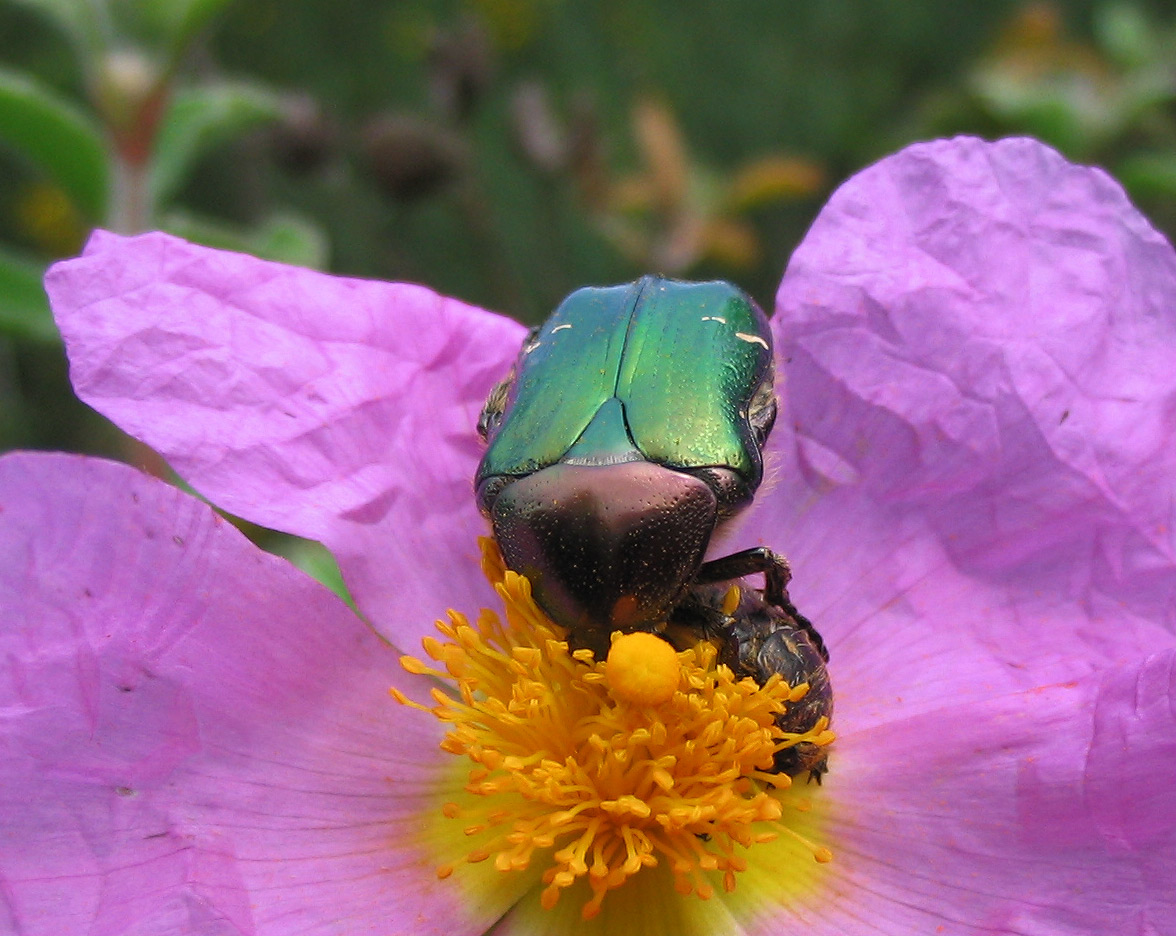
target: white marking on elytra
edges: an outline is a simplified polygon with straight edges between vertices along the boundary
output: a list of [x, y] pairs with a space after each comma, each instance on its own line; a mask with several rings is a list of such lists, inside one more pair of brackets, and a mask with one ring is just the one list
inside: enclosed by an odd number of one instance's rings
[[757, 343], [761, 345], [766, 349], [770, 349], [768, 343], [760, 336], [740, 332], [736, 332], [736, 337], [748, 343]]
[[567, 323], [556, 326], [552, 330], [552, 334], [559, 331], [566, 329], [570, 329], [573, 327], [571, 323]]
[[722, 324], [727, 324], [727, 320], [720, 316], [703, 316], [701, 320], [704, 321], [713, 321], [718, 322]]

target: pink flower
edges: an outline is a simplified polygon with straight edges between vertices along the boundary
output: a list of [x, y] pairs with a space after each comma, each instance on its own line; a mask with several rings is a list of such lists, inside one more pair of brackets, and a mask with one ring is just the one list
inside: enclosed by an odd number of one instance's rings
[[[389, 684], [424, 702], [429, 683], [399, 670], [397, 653], [316, 583], [252, 546], [198, 501], [127, 468], [76, 456], [19, 454], [0, 460], [0, 739], [0, 931], [28, 934], [344, 934], [609, 933], [1176, 934], [1176, 255], [1102, 172], [1072, 166], [1036, 142], [958, 140], [914, 146], [862, 172], [836, 193], [793, 258], [779, 293], [774, 328], [785, 377], [772, 478], [728, 548], [763, 543], [787, 553], [795, 570], [793, 597], [831, 644], [837, 736], [823, 788], [809, 788], [805, 833], [834, 852], [832, 864], [759, 861], [755, 844], [734, 892], [705, 901], [676, 895], [645, 870], [608, 897], [598, 918], [583, 924], [572, 900], [542, 910], [534, 875], [466, 864], [442, 881], [434, 869], [463, 850], [435, 816], [460, 779], [437, 746], [442, 731], [430, 718], [388, 700]], [[325, 542], [336, 555], [361, 612], [390, 643], [413, 653], [447, 606], [471, 613], [495, 600], [477, 570], [475, 537], [484, 531], [468, 485], [479, 453], [473, 428], [483, 396], [516, 354], [522, 326], [416, 287], [344, 280], [193, 246], [157, 233], [129, 239], [102, 234], [47, 278], [82, 397], [157, 450], [204, 496], [247, 519]]]

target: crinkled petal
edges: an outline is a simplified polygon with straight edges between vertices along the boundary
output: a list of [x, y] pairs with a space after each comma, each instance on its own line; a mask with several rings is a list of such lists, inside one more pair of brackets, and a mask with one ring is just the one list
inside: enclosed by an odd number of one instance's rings
[[1050, 588], [1034, 588], [1033, 582], [980, 576], [961, 568], [931, 519], [919, 508], [880, 502], [858, 483], [823, 488], [813, 484], [804, 464], [787, 458], [794, 453], [782, 447], [773, 487], [742, 534], [786, 553], [793, 567], [792, 597], [831, 645], [830, 671], [835, 695], [834, 729], [843, 737], [895, 718], [941, 707], [945, 699], [961, 702], [1079, 678], [1105, 667], [1124, 664], [1176, 646], [1176, 634], [1148, 617], [1095, 592], [1083, 577], [1084, 566], [1071, 570], [1073, 581]]
[[128, 467], [76, 456], [21, 454], [0, 459], [0, 787], [0, 931], [35, 936], [145, 934], [350, 934], [375, 931], [462, 935], [482, 932], [514, 898], [508, 893], [480, 904], [455, 902], [436, 877], [421, 821], [440, 795], [437, 778], [453, 775], [438, 749], [439, 727], [394, 703], [386, 691], [393, 683], [418, 696], [426, 688], [400, 671], [395, 651], [362, 624], [337, 598], [283, 561], [259, 551], [204, 504]]
[[[867, 694], [931, 705], [971, 670], [974, 686], [1011, 689], [1066, 679], [1168, 647], [1176, 625], [1176, 449], [1176, 254], [1131, 206], [1119, 187], [1100, 170], [1074, 166], [1034, 141], [957, 139], [913, 146], [857, 175], [835, 194], [794, 256], [782, 284], [773, 321], [785, 375], [783, 413], [776, 439], [777, 478], [742, 535], [786, 552], [794, 567], [793, 596], [832, 643], [839, 705], [856, 681]], [[879, 677], [904, 660], [920, 663], [925, 678], [915, 681], [908, 664], [891, 683]]]
[[1176, 651], [1075, 683], [1053, 686], [919, 715], [838, 739], [837, 764], [813, 804], [835, 858], [816, 887], [782, 905], [768, 875], [753, 876], [741, 897], [757, 908], [745, 919], [748, 933], [779, 933], [785, 925], [815, 936], [862, 932], [899, 936], [920, 932], [983, 936], [996, 933], [1083, 936], [1093, 933], [1176, 934], [1176, 786]]
[[477, 608], [491, 596], [479, 575], [453, 572], [477, 567], [476, 537], [485, 531], [472, 500], [471, 479], [480, 453], [475, 424], [488, 389], [507, 372], [525, 330], [518, 324], [416, 286], [335, 277], [194, 245], [160, 233], [127, 238], [99, 232], [82, 257], [53, 266], [45, 282], [70, 355], [73, 384], [83, 399], [163, 454], [185, 479], [220, 506], [251, 521], [324, 542], [335, 553], [355, 598], [379, 630], [412, 648], [446, 607]]

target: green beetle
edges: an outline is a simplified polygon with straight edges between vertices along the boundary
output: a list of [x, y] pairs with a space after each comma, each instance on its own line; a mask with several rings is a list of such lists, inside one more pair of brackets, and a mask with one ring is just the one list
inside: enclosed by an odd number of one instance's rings
[[[813, 626], [796, 612], [788, 596], [789, 567], [782, 557], [761, 547], [707, 562], [704, 555], [716, 529], [750, 503], [763, 477], [762, 450], [776, 417], [772, 340], [766, 316], [746, 294], [725, 282], [689, 283], [648, 276], [628, 285], [580, 289], [567, 297], [544, 324], [529, 335], [510, 374], [491, 392], [478, 425], [488, 445], [474, 478], [479, 506], [490, 521], [507, 566], [530, 579], [536, 600], [553, 619], [568, 629], [572, 644], [605, 653], [612, 630], [661, 630], [694, 589], [756, 573], [765, 574], [764, 599], [794, 618], [827, 660], [824, 645]], [[693, 612], [691, 625], [706, 628]]]

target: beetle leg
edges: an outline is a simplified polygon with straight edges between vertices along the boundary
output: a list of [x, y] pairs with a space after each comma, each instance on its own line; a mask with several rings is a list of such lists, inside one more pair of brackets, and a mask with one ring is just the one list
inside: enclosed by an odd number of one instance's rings
[[764, 598], [771, 603], [783, 607], [788, 598], [787, 586], [791, 579], [791, 568], [784, 557], [764, 547], [756, 547], [740, 551], [721, 558], [704, 562], [695, 578], [695, 583], [706, 584], [730, 580], [762, 572], [765, 577]]
[[707, 584], [739, 578], [748, 575], [759, 573], [764, 575], [765, 585], [763, 593], [766, 601], [779, 607], [796, 620], [797, 626], [807, 632], [825, 661], [830, 659], [823, 640], [813, 624], [798, 611], [791, 601], [787, 587], [791, 579], [791, 568], [784, 557], [764, 547], [756, 547], [740, 551], [702, 564], [694, 581], [699, 584]]

